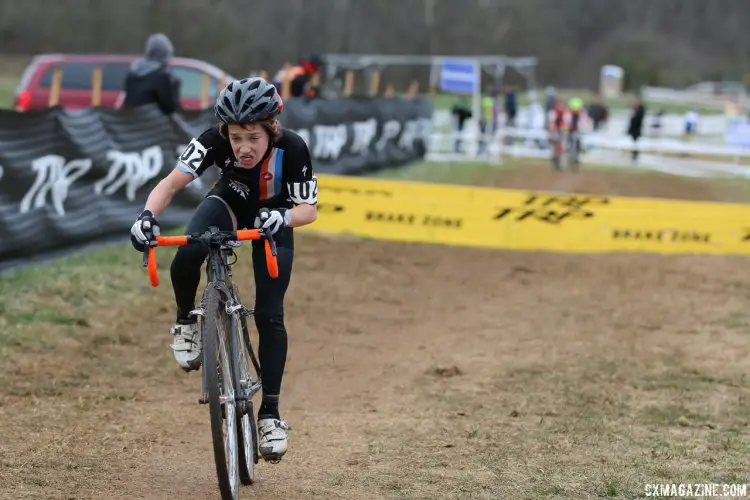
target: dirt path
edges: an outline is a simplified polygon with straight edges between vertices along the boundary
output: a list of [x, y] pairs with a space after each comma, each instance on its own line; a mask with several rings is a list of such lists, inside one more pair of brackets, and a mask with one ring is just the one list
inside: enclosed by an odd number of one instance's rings
[[[279, 465], [259, 464], [255, 486], [243, 488], [242, 498], [273, 499], [595, 498], [643, 496], [645, 484], [692, 482], [750, 483], [749, 329], [750, 267], [744, 258], [619, 255], [586, 256], [504, 252], [368, 241], [346, 241], [301, 234], [287, 309], [290, 350], [281, 405], [283, 416], [292, 424], [289, 453]], [[0, 300], [0, 340], [8, 332], [10, 354], [0, 360], [0, 499], [217, 499], [207, 408], [197, 405], [199, 374], [183, 374], [172, 361], [167, 330], [173, 317], [166, 261], [162, 261], [162, 287], [149, 288], [129, 249], [97, 252], [96, 268], [74, 267], [64, 273], [52, 271], [32, 290]], [[722, 199], [692, 181], [672, 180], [664, 185], [617, 176], [614, 183], [599, 172], [583, 173], [570, 186], [538, 168], [537, 175], [503, 174], [501, 185], [526, 188]], [[241, 264], [238, 282], [249, 292], [251, 280]]]
[[[750, 290], [750, 272], [742, 259], [664, 258], [645, 256], [567, 257], [367, 242], [337, 243], [310, 236], [303, 238], [288, 309], [291, 349], [282, 403], [283, 413], [292, 425], [289, 454], [279, 466], [260, 464], [257, 484], [244, 490], [244, 498], [542, 498], [552, 490], [575, 499], [595, 495], [610, 484], [625, 491], [640, 491], [644, 483], [672, 473], [695, 478], [714, 473], [728, 477], [742, 473], [747, 449], [733, 440], [747, 437], [748, 411], [739, 401], [750, 396], [745, 377], [750, 366], [744, 326], [750, 323], [744, 300]], [[195, 404], [200, 379], [176, 370], [167, 348], [168, 290], [165, 286], [99, 315], [76, 338], [59, 338], [35, 352], [5, 360], [0, 414], [1, 498], [217, 498], [206, 409]], [[687, 445], [711, 447], [716, 439], [727, 439], [728, 449], [717, 462], [695, 466]], [[642, 460], [662, 449], [672, 453], [670, 462]], [[683, 445], [659, 443], [665, 432], [680, 438]], [[149, 327], [140, 319], [156, 315]]]

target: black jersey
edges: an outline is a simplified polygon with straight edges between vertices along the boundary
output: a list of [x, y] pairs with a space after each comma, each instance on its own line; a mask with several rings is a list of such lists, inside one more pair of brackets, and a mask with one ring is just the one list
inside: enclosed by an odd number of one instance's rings
[[209, 168], [214, 166], [222, 170], [219, 179], [207, 196], [219, 196], [230, 206], [237, 216], [254, 216], [260, 207], [277, 208], [290, 208], [295, 205], [317, 203], [317, 181], [314, 175], [309, 149], [303, 139], [293, 131], [284, 128], [282, 138], [271, 145], [257, 166], [251, 169], [240, 167], [232, 151], [229, 140], [221, 135], [217, 127], [211, 127], [190, 142], [178, 159], [177, 168], [197, 178]]

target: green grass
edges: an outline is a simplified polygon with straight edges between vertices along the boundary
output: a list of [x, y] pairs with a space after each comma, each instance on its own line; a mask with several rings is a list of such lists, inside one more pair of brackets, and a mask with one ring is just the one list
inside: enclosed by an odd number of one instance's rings
[[436, 162], [424, 161], [414, 163], [406, 167], [389, 168], [375, 172], [372, 176], [377, 178], [458, 184], [475, 184], [475, 180], [495, 174], [499, 171], [512, 169], [523, 165], [514, 161], [498, 165], [476, 162]]
[[[530, 167], [547, 166], [546, 161], [542, 159], [520, 158], [504, 158], [501, 164], [472, 161], [448, 161], [442, 162], [426, 161], [416, 162], [405, 167], [388, 168], [374, 172], [371, 176], [379, 178], [433, 182], [440, 182], [460, 184], [471, 184], [474, 180], [487, 176], [495, 176], [500, 173], [513, 171]], [[643, 169], [637, 169], [629, 170], [618, 167], [602, 164], [584, 163], [582, 168], [586, 171], [621, 173], [638, 176], [656, 176], [665, 180], [679, 178], [671, 174]], [[731, 177], [718, 177], [710, 181], [744, 184], [750, 184], [748, 180]]]
[[[546, 166], [545, 161], [540, 159], [508, 158], [499, 164], [471, 161], [454, 161], [438, 162], [428, 161], [416, 162], [406, 167], [389, 168], [375, 172], [372, 176], [378, 178], [424, 182], [433, 182], [466, 185], [481, 185], [483, 179], [499, 176], [530, 167]], [[585, 164], [585, 170], [590, 171], [613, 172], [623, 172], [621, 168], [604, 165], [592, 164]], [[632, 175], [654, 175], [668, 179], [675, 178], [668, 174], [639, 170], [627, 171]]]
[[[111, 244], [52, 260], [8, 271], [0, 277], [0, 360], [13, 349], [32, 352], [43, 348], [53, 336], [62, 333], [74, 338], [79, 330], [89, 328], [98, 311], [110, 308], [113, 303], [129, 303], [150, 288], [146, 271], [142, 266], [142, 257], [127, 243]], [[161, 287], [168, 286], [168, 269], [175, 247], [158, 249], [157, 258], [161, 280]], [[181, 234], [182, 228], [168, 231], [164, 234]]]
[[14, 103], [15, 95], [16, 88], [18, 84], [18, 80], [13, 78], [0, 78], [0, 109], [5, 109], [12, 108]]

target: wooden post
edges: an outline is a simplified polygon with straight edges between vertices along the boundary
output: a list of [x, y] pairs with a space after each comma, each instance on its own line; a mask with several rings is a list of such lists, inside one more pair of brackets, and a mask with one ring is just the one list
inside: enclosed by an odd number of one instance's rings
[[408, 86], [405, 97], [409, 99], [413, 99], [413, 98], [417, 97], [419, 89], [419, 83], [417, 80], [413, 80], [409, 86]]
[[53, 107], [59, 105], [59, 99], [63, 74], [62, 68], [56, 67], [53, 71], [52, 83], [49, 96], [48, 105], [49, 107]]
[[281, 96], [283, 100], [290, 98], [291, 94], [291, 90], [292, 76], [290, 71], [291, 65], [288, 61], [283, 67], [284, 74], [282, 84], [281, 86], [282, 88]]
[[343, 94], [346, 98], [353, 94], [354, 86], [354, 73], [352, 70], [348, 70], [345, 74], [345, 81], [344, 85]]
[[378, 70], [371, 75], [369, 93], [372, 97], [378, 95], [379, 91], [381, 75], [381, 72]]
[[102, 78], [102, 68], [99, 66], [95, 66], [92, 71], [92, 86], [91, 103], [92, 107], [99, 107], [101, 104]]
[[207, 73], [203, 73], [202, 78], [201, 101], [201, 108], [205, 110], [208, 106], [209, 101], [210, 83], [210, 77]]

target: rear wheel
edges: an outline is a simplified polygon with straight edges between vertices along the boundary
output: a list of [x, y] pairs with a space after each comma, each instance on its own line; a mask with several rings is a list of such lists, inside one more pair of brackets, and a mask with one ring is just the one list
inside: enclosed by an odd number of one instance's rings
[[206, 372], [206, 379], [215, 463], [220, 492], [223, 500], [234, 500], [238, 499], [239, 476], [237, 416], [231, 370], [226, 342], [229, 332], [229, 317], [224, 311], [219, 290], [209, 284], [206, 300], [206, 312], [203, 323], [203, 339], [204, 359], [203, 368]]

